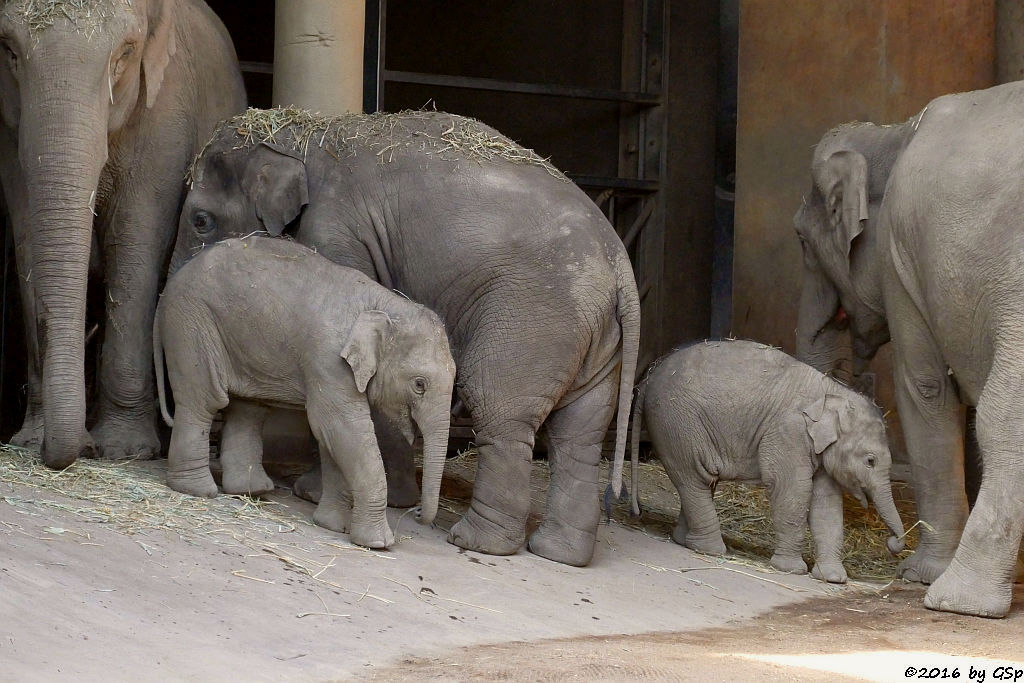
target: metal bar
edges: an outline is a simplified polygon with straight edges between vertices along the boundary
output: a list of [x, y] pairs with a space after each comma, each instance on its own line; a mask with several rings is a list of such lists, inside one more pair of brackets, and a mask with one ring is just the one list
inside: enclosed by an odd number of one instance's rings
[[378, 25], [377, 67], [376, 76], [376, 112], [384, 108], [385, 84], [385, 80], [384, 76], [386, 63], [387, 13], [387, 0], [379, 0]]
[[239, 61], [240, 70], [245, 73], [257, 73], [273, 75], [274, 71], [273, 67], [273, 63], [267, 62], [245, 61]]
[[363, 111], [370, 113], [378, 111], [379, 107], [378, 93], [379, 87], [378, 77], [379, 73], [381, 56], [381, 0], [366, 0], [363, 67]]
[[659, 189], [659, 183], [655, 180], [649, 180], [630, 178], [591, 176], [568, 174], [569, 178], [582, 187], [597, 189], [610, 189], [643, 193], [653, 193]]
[[656, 106], [662, 102], [659, 94], [620, 91], [618, 90], [507, 81], [493, 79], [431, 74], [404, 71], [384, 70], [383, 77], [385, 81], [409, 83], [466, 89], [551, 96], [630, 103], [647, 106]]

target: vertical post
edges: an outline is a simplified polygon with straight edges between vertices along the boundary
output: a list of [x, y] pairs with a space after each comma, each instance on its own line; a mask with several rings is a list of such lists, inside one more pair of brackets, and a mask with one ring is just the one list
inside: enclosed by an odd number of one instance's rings
[[293, 105], [327, 114], [363, 111], [363, 64], [366, 0], [277, 0], [275, 19], [275, 43], [273, 100], [276, 105]]

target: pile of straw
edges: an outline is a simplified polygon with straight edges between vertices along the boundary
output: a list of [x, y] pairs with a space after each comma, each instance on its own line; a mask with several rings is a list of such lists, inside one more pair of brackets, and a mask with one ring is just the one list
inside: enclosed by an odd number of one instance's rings
[[28, 26], [30, 33], [38, 33], [51, 27], [59, 18], [67, 19], [71, 24], [80, 29], [94, 29], [111, 14], [112, 6], [117, 1], [130, 6], [130, 0], [3, 0], [4, 8], [12, 7], [14, 16], [18, 18]]
[[327, 116], [291, 107], [280, 107], [266, 110], [250, 108], [244, 113], [222, 123], [214, 137], [198, 154], [189, 169], [187, 179], [190, 184], [194, 179], [197, 165], [213, 141], [220, 139], [227, 133], [236, 136], [240, 142], [237, 148], [249, 148], [261, 143], [271, 143], [306, 155], [311, 146], [323, 149], [336, 158], [354, 155], [358, 149], [370, 150], [383, 163], [390, 162], [403, 153], [435, 155], [450, 161], [472, 160], [489, 162], [502, 160], [513, 163], [539, 166], [558, 179], [569, 182], [547, 159], [495, 132], [474, 119], [444, 112], [425, 110], [408, 110], [395, 113], [380, 112], [372, 114], [349, 113], [338, 116]]

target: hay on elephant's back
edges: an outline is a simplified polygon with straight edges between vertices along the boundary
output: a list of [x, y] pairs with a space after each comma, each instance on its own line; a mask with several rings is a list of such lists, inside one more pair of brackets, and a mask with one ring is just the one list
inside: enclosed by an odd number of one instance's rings
[[32, 506], [65, 511], [87, 522], [107, 524], [121, 532], [131, 534], [152, 530], [163, 530], [185, 537], [221, 532], [227, 527], [248, 530], [255, 529], [271, 532], [294, 529], [304, 521], [284, 512], [280, 505], [243, 496], [220, 496], [208, 499], [178, 493], [165, 486], [161, 463], [80, 459], [64, 470], [53, 470], [43, 465], [37, 452], [4, 444], [0, 449], [0, 483], [29, 487], [44, 493], [55, 493], [84, 503], [70, 504], [43, 496], [28, 497], [19, 493], [0, 497], [0, 501], [22, 508]]
[[[367, 149], [374, 153], [383, 164], [406, 152], [438, 156], [447, 160], [503, 161], [541, 167], [554, 177], [567, 182], [567, 178], [545, 158], [484, 126], [475, 119], [450, 113], [427, 110], [406, 110], [395, 113], [379, 112], [370, 114], [352, 113], [330, 116], [292, 107], [278, 107], [271, 109], [251, 109], [220, 124], [215, 139], [226, 129], [233, 131], [240, 141], [240, 147], [247, 148], [263, 143], [271, 143], [294, 150], [304, 155], [313, 147], [324, 149], [337, 158], [353, 155], [358, 148]], [[186, 178], [190, 184], [194, 178], [196, 165], [211, 143], [207, 143], [194, 160]]]
[[112, 4], [117, 3], [130, 4], [130, 0], [3, 0], [3, 8], [11, 7], [15, 16], [28, 26], [30, 33], [38, 33], [52, 26], [58, 19], [66, 19], [74, 26], [80, 29], [94, 28], [111, 14]]

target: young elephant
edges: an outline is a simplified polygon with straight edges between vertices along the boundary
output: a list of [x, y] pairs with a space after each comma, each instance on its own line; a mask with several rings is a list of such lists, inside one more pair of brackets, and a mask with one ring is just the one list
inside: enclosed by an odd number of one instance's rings
[[[411, 443], [418, 427], [425, 445], [421, 522], [429, 523], [435, 517], [448, 438], [449, 410], [455, 371], [444, 326], [433, 312], [390, 291], [356, 271], [336, 265], [296, 242], [259, 238], [231, 239], [204, 250], [170, 279], [159, 304], [154, 327], [154, 354], [161, 410], [173, 429], [168, 458], [168, 484], [177, 491], [211, 497], [218, 492], [209, 470], [209, 429], [216, 411], [226, 408], [222, 447], [226, 492], [255, 492], [273, 488], [260, 463], [260, 429], [265, 406], [304, 407], [320, 448], [324, 486], [314, 520], [324, 527], [351, 534], [352, 542], [371, 547], [386, 547], [394, 541], [385, 516], [387, 493], [385, 475], [370, 413], [371, 407], [394, 421]], [[167, 412], [163, 379], [164, 355], [177, 409], [173, 423]]]
[[645, 414], [652, 444], [679, 494], [682, 507], [672, 540], [698, 551], [722, 555], [726, 551], [711, 494], [718, 480], [760, 480], [768, 486], [777, 545], [770, 564], [780, 570], [797, 574], [808, 571], [801, 554], [809, 514], [816, 559], [812, 575], [821, 580], [842, 584], [848, 578], [841, 563], [843, 534], [842, 489], [848, 491], [866, 506], [869, 496], [894, 535], [886, 545], [895, 554], [903, 549], [903, 526], [893, 501], [889, 476], [891, 458], [880, 413], [867, 398], [776, 349], [751, 341], [719, 341], [694, 344], [671, 353], [653, 365], [637, 396], [632, 435], [632, 496], [636, 512], [637, 464], [640, 429]]

